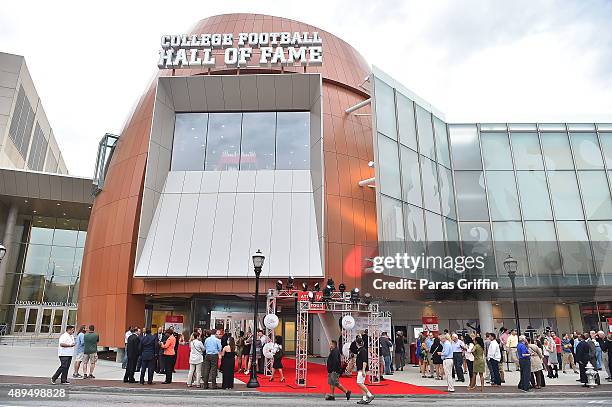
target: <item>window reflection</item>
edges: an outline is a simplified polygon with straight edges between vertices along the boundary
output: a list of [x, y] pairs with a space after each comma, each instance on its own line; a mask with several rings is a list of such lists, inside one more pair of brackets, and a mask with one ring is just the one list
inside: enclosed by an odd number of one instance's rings
[[240, 170], [270, 170], [274, 169], [275, 161], [275, 140], [276, 114], [273, 112], [258, 112], [254, 113], [244, 113], [242, 121], [242, 138], [240, 166]]
[[378, 136], [378, 152], [379, 160], [378, 160], [380, 183], [380, 188], [381, 192], [395, 198], [401, 198], [399, 158], [398, 155], [398, 143], [379, 133]]
[[446, 125], [443, 121], [433, 115], [434, 122], [435, 138], [437, 159], [439, 163], [450, 169], [450, 158], [448, 142], [448, 137]]
[[375, 92], [376, 128], [378, 131], [393, 139], [397, 140], [395, 113], [394, 91], [390, 86], [376, 78], [375, 83]]
[[424, 200], [424, 208], [439, 214], [440, 212], [440, 199], [438, 182], [437, 171], [437, 166], [433, 161], [423, 157], [422, 164], [423, 192]]
[[566, 133], [542, 133], [541, 139], [547, 170], [570, 170], [574, 169], [568, 138]]
[[406, 147], [400, 145], [401, 153], [401, 171], [403, 195], [403, 200], [414, 205], [422, 206], [420, 173], [418, 157], [417, 153]]
[[418, 135], [419, 153], [424, 155], [429, 158], [435, 161], [435, 155], [433, 135], [431, 113], [420, 106], [416, 104], [416, 112]]
[[451, 152], [454, 169], [459, 170], [480, 170], [482, 166], [478, 136], [476, 125], [449, 125], [449, 135], [451, 146]]
[[210, 171], [238, 170], [240, 158], [239, 155], [240, 147], [241, 127], [242, 113], [209, 113], [208, 132], [206, 147], [205, 170]]
[[208, 118], [208, 113], [176, 113], [172, 158], [171, 170], [175, 171], [188, 170], [204, 170], [204, 162], [206, 147], [206, 141]]
[[407, 146], [416, 151], [417, 149], [417, 141], [415, 125], [414, 108], [414, 103], [406, 97], [400, 93], [396, 93], [397, 97], [397, 107], [399, 131], [399, 140], [403, 145]]
[[603, 169], [603, 164], [601, 152], [597, 139], [596, 133], [570, 133], [570, 139], [574, 155], [574, 157], [577, 169]]
[[277, 118], [276, 151], [276, 169], [281, 170], [302, 170], [310, 168], [310, 112], [277, 112]]
[[514, 175], [512, 171], [486, 171], [488, 195], [492, 220], [520, 220], [520, 213]]
[[516, 168], [518, 170], [534, 170], [543, 169], [543, 165], [539, 141], [537, 133], [527, 132], [529, 133], [510, 133], [510, 135]]
[[460, 220], [474, 221], [489, 220], [483, 175], [482, 171], [459, 171], [454, 173], [457, 198], [458, 212], [458, 216]]
[[552, 214], [549, 196], [544, 171], [517, 171], [517, 178], [519, 189], [519, 193], [522, 205], [523, 217], [527, 220], [547, 220], [552, 219]]
[[529, 265], [532, 273], [543, 274], [562, 274], [561, 261], [553, 222], [547, 221], [530, 221], [525, 223], [525, 234], [529, 259]]
[[612, 219], [612, 200], [604, 171], [578, 171], [578, 176], [580, 183], [587, 219], [598, 220]]
[[513, 166], [512, 161], [509, 142], [507, 133], [503, 132], [504, 133], [481, 133], [481, 140], [485, 169], [496, 170], [512, 170]]
[[565, 220], [584, 219], [575, 173], [572, 171], [549, 171], [548, 173], [550, 188], [555, 216], [558, 219]]

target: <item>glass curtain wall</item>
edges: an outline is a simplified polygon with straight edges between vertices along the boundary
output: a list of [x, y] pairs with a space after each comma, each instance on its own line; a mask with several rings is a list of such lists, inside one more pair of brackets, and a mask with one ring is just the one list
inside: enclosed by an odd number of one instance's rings
[[75, 306], [78, 301], [80, 274], [88, 222], [74, 219], [53, 218], [38, 216], [21, 216], [18, 221], [23, 230], [20, 241], [15, 243], [20, 251], [12, 279], [17, 286], [11, 299], [14, 304], [36, 304], [66, 306]]
[[473, 239], [491, 240], [496, 259], [498, 276], [504, 277], [503, 259], [510, 253], [519, 261], [519, 273], [524, 279], [517, 279], [517, 284], [570, 285], [601, 283], [612, 279], [604, 275], [612, 273], [610, 254], [612, 235], [612, 197], [611, 193], [612, 133], [610, 127], [598, 128], [594, 125], [558, 124], [459, 124], [449, 126], [455, 185], [457, 193], [457, 208], [462, 240]]
[[171, 166], [171, 171], [220, 171], [243, 170], [304, 170], [310, 168], [310, 112], [290, 112], [176, 113]]
[[[418, 254], [446, 249], [430, 245], [426, 246], [426, 242], [442, 242], [448, 240], [457, 240], [458, 232], [450, 150], [446, 123], [392, 85], [375, 76], [375, 95], [374, 99], [376, 116], [375, 125], [377, 156], [375, 160], [378, 186], [377, 190], [380, 214], [381, 243], [379, 247], [381, 254], [391, 255], [398, 252]], [[411, 276], [396, 275], [400, 277], [415, 277]]]

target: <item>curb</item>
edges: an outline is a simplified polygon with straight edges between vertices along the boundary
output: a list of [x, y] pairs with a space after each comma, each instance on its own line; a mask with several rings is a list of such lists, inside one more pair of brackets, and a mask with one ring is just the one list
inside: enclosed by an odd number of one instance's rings
[[[204, 398], [211, 395], [218, 397], [232, 397], [281, 398], [305, 397], [312, 398], [322, 398], [323, 394], [315, 393], [276, 393], [260, 392], [256, 390], [239, 390], [235, 391], [219, 390], [199, 390], [152, 388], [142, 388], [103, 386], [84, 386], [72, 385], [65, 388], [71, 393], [82, 394], [118, 394], [145, 395], [183, 396], [188, 395], [192, 397]], [[612, 388], [611, 390], [579, 391], [545, 392], [516, 393], [514, 392], [474, 393], [436, 394], [432, 395], [422, 394], [385, 394], [375, 395], [377, 399], [474, 399], [485, 399], [505, 397], [515, 398], [534, 399], [545, 397], [549, 399], [555, 399], [587, 395], [598, 396], [608, 396], [612, 398]], [[51, 386], [48, 384], [0, 383], [0, 389], [5, 390], [13, 388], [36, 388]]]

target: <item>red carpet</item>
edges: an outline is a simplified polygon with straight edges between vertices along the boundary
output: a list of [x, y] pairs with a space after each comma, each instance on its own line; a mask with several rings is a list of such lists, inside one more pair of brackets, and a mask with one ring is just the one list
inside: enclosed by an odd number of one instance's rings
[[[295, 384], [295, 359], [291, 358], [283, 358], [283, 368], [286, 381], [282, 383], [279, 382], [280, 378], [278, 371], [273, 382], [269, 382], [269, 378], [263, 375], [258, 375], [260, 386], [257, 390], [262, 392], [283, 393], [318, 393], [323, 394], [328, 392], [329, 387], [327, 383], [327, 370], [325, 365], [308, 362], [307, 388], [299, 388]], [[445, 392], [429, 388], [387, 379], [379, 384], [368, 386], [373, 394], [445, 394]], [[356, 383], [356, 375], [351, 378], [347, 377], [341, 377], [340, 382], [344, 387], [353, 392], [354, 397], [358, 398], [361, 393]], [[235, 377], [244, 382], [248, 382], [249, 376], [241, 373]], [[336, 396], [341, 397], [342, 393], [336, 388]]]

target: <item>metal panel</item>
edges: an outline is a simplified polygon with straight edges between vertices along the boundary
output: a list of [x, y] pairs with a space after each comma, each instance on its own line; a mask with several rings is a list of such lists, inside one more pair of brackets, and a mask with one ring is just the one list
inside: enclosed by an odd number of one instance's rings
[[293, 76], [286, 76], [282, 75], [280, 76], [275, 76], [275, 92], [276, 104], [277, 108], [294, 108], [293, 103], [293, 89], [292, 80]]
[[174, 102], [174, 107], [175, 111], [190, 111], [190, 105], [189, 96], [187, 88], [187, 82], [185, 77], [178, 77], [170, 81], [170, 86], [172, 95]]
[[274, 192], [291, 192], [292, 184], [292, 170], [277, 170], [273, 172], [275, 177], [274, 184]]
[[222, 84], [222, 78], [219, 76], [207, 76], [205, 81], [205, 85], [208, 111], [220, 111], [224, 109], [225, 104], [224, 104]]
[[275, 171], [269, 170], [260, 170], [262, 171], [257, 171], [256, 176], [256, 181], [255, 192], [274, 192], [274, 183]]
[[258, 94], [259, 110], [277, 110], [275, 88], [275, 81], [274, 79], [275, 75], [265, 75], [261, 76], [257, 76], [257, 86]]
[[272, 225], [270, 260], [270, 267], [269, 276], [286, 276], [289, 270], [290, 262], [291, 222], [291, 193], [274, 193], [273, 200]]
[[183, 193], [199, 193], [200, 191], [203, 174], [203, 171], [186, 171], [183, 185], [182, 189]]
[[239, 171], [221, 171], [221, 176], [219, 186], [219, 192], [222, 193], [226, 192], [228, 193], [232, 193], [236, 192]]
[[240, 87], [239, 77], [235, 76], [223, 76], [222, 79], [223, 94], [224, 100], [224, 108], [227, 110], [241, 110], [242, 108], [241, 96]]
[[192, 239], [191, 244], [191, 248], [187, 272], [187, 276], [192, 277], [206, 277], [208, 273], [208, 262], [213, 236], [213, 231], [217, 201], [217, 194], [200, 194], [198, 203], [196, 216], [194, 224], [193, 234], [196, 238]]
[[[250, 242], [251, 253], [259, 249], [268, 257], [271, 255], [271, 236], [273, 201], [273, 193], [256, 193], [254, 197], [252, 229], [250, 234], [251, 244]], [[270, 262], [268, 258], [264, 263], [262, 270], [262, 276], [269, 276]], [[249, 275], [245, 273], [245, 278]]]
[[161, 205], [161, 209], [156, 229], [155, 238], [152, 251], [148, 274], [150, 276], [166, 276], [168, 271], [169, 260], [169, 249], [172, 245], [173, 236], [178, 214], [180, 199], [180, 195], [172, 194], [164, 194]]
[[209, 258], [209, 264], [208, 277], [226, 277], [228, 272], [230, 249], [232, 242], [232, 231], [234, 220], [234, 214], [236, 194], [232, 193], [220, 193], [218, 196], [218, 202], [215, 214], [213, 233], [214, 233], [214, 238], [211, 245], [211, 250]]
[[207, 103], [206, 93], [205, 89], [204, 82], [200, 76], [187, 77], [187, 84], [189, 96], [190, 101], [191, 111], [198, 112], [202, 112], [208, 110]]
[[28, 196], [27, 184], [27, 180], [26, 173], [19, 172], [15, 172], [16, 191], [16, 195], [26, 197]]
[[219, 191], [219, 187], [221, 172], [217, 171], [204, 171], [202, 177], [202, 181], [200, 189], [201, 193], [216, 193]]
[[312, 182], [310, 174], [310, 171], [306, 170], [293, 170], [292, 173], [292, 186], [291, 191], [295, 193], [298, 192], [312, 192]]
[[246, 111], [253, 111], [259, 109], [258, 99], [257, 82], [257, 77], [253, 75], [239, 75], [240, 81], [240, 92], [242, 100], [242, 109]]
[[251, 230], [254, 214], [253, 209], [255, 194], [251, 193], [238, 193], [236, 196], [236, 203], [232, 233], [230, 255], [229, 260], [228, 277], [244, 277], [248, 275], [250, 269], [251, 251], [250, 243], [251, 241]]
[[[308, 250], [310, 237], [309, 231], [311, 223], [314, 223], [314, 217], [309, 217], [312, 206], [312, 195], [304, 193], [292, 193], [291, 198], [290, 238], [290, 250], [289, 248], [290, 257], [289, 270], [296, 275], [302, 275], [307, 276], [310, 274], [309, 269], [309, 263], [310, 251]], [[282, 272], [282, 270], [275, 270], [275, 272]], [[280, 275], [287, 275], [285, 273]]]
[[243, 192], [254, 192], [255, 190], [256, 177], [257, 171], [238, 171], [238, 176], [237, 187], [236, 191], [240, 193]]
[[181, 193], [183, 189], [183, 185], [185, 177], [185, 171], [170, 171], [167, 176], [165, 184], [163, 191], [165, 193]]
[[137, 263], [135, 272], [135, 276], [145, 277], [148, 275], [150, 262], [154, 244], [162, 206], [163, 204], [164, 196], [162, 195], [156, 208], [153, 217], [150, 228], [143, 245], [138, 245], [143, 248], [142, 253]]
[[167, 276], [173, 276], [182, 277], [186, 276], [190, 257], [191, 243], [193, 239], [194, 221], [196, 218], [196, 213], [198, 206], [198, 194], [181, 194], [178, 215], [174, 231], [174, 235], [170, 252], [170, 258]]

